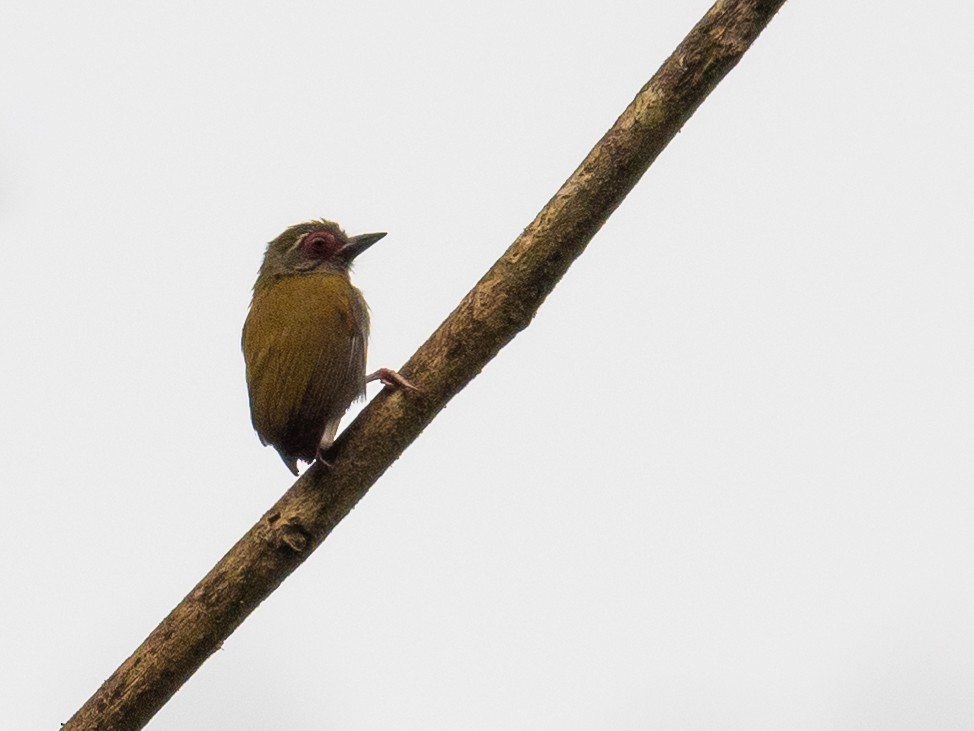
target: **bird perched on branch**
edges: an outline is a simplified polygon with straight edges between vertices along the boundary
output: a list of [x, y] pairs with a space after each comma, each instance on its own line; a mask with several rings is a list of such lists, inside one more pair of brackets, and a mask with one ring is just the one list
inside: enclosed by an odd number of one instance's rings
[[364, 394], [366, 381], [378, 380], [389, 386], [411, 389], [415, 387], [394, 371], [384, 368], [370, 375], [365, 374], [369, 319], [368, 308], [360, 291], [350, 282], [349, 269], [355, 258], [387, 234], [374, 233], [348, 237], [337, 224], [323, 219], [291, 226], [268, 245], [254, 288], [251, 306], [243, 329], [242, 344], [253, 425], [262, 443], [274, 447], [293, 474], [298, 475], [297, 460], [310, 463], [317, 458], [328, 464], [323, 455], [335, 438], [339, 423], [352, 401]]

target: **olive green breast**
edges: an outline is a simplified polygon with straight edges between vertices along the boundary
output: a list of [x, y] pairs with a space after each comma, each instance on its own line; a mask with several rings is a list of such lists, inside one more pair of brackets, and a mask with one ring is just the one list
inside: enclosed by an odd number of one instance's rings
[[253, 424], [263, 443], [275, 446], [289, 466], [298, 458], [310, 461], [314, 459], [325, 424], [342, 416], [352, 401], [364, 392], [368, 315], [364, 299], [345, 273], [328, 272], [280, 277], [265, 285], [258, 283], [243, 332], [243, 348]]

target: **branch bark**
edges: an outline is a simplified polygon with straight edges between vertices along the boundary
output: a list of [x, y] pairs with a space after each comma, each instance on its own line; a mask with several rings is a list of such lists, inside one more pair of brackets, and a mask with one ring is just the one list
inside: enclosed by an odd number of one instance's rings
[[334, 446], [332, 470], [313, 464], [269, 511], [252, 527], [63, 727], [67, 731], [140, 729], [258, 605], [303, 562], [455, 394], [474, 378], [504, 345], [529, 324], [542, 302], [641, 176], [715, 86], [734, 67], [785, 0], [718, 0], [647, 84], [552, 199], [400, 371], [420, 388], [419, 392], [380, 392], [340, 437]]

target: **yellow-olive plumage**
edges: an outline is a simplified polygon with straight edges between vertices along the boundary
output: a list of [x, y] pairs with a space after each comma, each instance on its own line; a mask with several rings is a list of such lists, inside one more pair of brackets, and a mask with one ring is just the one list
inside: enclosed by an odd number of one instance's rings
[[321, 219], [291, 227], [268, 245], [254, 289], [250, 310], [244, 326], [242, 342], [253, 425], [263, 444], [273, 445], [290, 470], [297, 475], [297, 460], [310, 462], [333, 442], [340, 420], [352, 401], [364, 393], [366, 354], [369, 324], [368, 309], [360, 292], [351, 283], [348, 272], [352, 259], [385, 234], [369, 234], [349, 238], [336, 224]]

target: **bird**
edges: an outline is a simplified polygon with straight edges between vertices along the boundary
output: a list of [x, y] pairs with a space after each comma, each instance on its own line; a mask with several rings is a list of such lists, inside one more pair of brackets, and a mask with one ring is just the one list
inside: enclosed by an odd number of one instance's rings
[[298, 476], [298, 460], [311, 464], [316, 459], [330, 467], [326, 453], [334, 441], [341, 418], [354, 400], [364, 396], [366, 382], [377, 380], [390, 387], [415, 390], [415, 386], [392, 369], [383, 368], [366, 376], [366, 360], [370, 313], [362, 293], [350, 282], [349, 271], [353, 260], [387, 234], [371, 233], [348, 237], [336, 223], [321, 218], [291, 226], [268, 244], [254, 285], [251, 304], [243, 327], [242, 340], [252, 424], [262, 444], [274, 447], [289, 470]]

